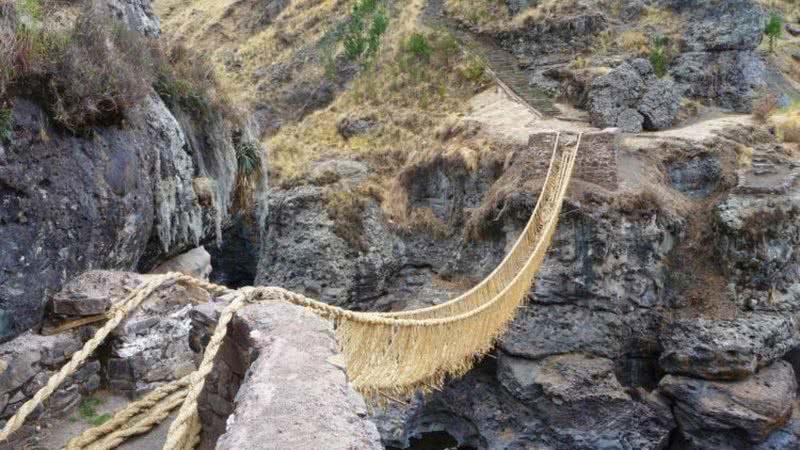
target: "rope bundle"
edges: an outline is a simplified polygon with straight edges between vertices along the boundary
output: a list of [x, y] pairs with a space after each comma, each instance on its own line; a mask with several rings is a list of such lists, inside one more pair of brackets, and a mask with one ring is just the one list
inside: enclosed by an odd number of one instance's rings
[[200, 430], [197, 402], [234, 314], [248, 304], [267, 301], [282, 301], [307, 308], [334, 321], [336, 337], [345, 360], [348, 376], [354, 388], [369, 399], [406, 397], [418, 391], [425, 392], [440, 388], [447, 378], [464, 375], [481, 356], [489, 352], [504, 331], [527, 296], [552, 240], [573, 170], [581, 136], [574, 148], [559, 152], [557, 134], [552, 157], [542, 192], [528, 223], [513, 247], [501, 263], [489, 276], [468, 292], [447, 302], [428, 308], [396, 313], [374, 313], [356, 312], [329, 305], [277, 287], [251, 287], [234, 290], [176, 273], [152, 277], [108, 313], [109, 320], [59, 372], [9, 419], [0, 434], [1, 443], [21, 426], [28, 415], [54, 392], [62, 382], [82, 364], [118, 324], [158, 288], [176, 282], [202, 288], [227, 301], [198, 369], [181, 380], [165, 385], [119, 412], [107, 423], [87, 431], [67, 444], [66, 450], [90, 449], [95, 450], [115, 448], [129, 437], [143, 433], [159, 423], [180, 405], [179, 411], [169, 430], [164, 450], [190, 450], [199, 442]]

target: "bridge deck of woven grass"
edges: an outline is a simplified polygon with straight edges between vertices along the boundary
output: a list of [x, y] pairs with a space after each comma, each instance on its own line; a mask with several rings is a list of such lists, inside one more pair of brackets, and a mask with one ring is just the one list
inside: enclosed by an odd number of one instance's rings
[[496, 269], [476, 286], [461, 296], [432, 307], [396, 313], [356, 312], [329, 305], [277, 287], [248, 287], [234, 290], [176, 273], [156, 276], [144, 283], [107, 314], [108, 320], [86, 344], [27, 402], [8, 421], [0, 434], [1, 443], [23, 424], [28, 415], [52, 394], [66, 378], [75, 372], [123, 319], [161, 286], [176, 282], [201, 288], [227, 301], [198, 369], [183, 379], [161, 387], [116, 414], [107, 423], [88, 430], [68, 443], [66, 449], [111, 449], [119, 445], [129, 437], [147, 432], [180, 406], [178, 414], [170, 428], [164, 450], [192, 449], [199, 441], [201, 424], [197, 412], [197, 401], [235, 312], [249, 304], [270, 301], [281, 301], [304, 307], [334, 321], [337, 340], [345, 359], [348, 376], [355, 389], [371, 400], [381, 402], [387, 398], [400, 398], [440, 388], [447, 379], [461, 376], [471, 369], [477, 360], [491, 350], [527, 297], [556, 229], [563, 201], [570, 182], [582, 135], [574, 148], [559, 150], [557, 135], [546, 179], [535, 209], [515, 245]]

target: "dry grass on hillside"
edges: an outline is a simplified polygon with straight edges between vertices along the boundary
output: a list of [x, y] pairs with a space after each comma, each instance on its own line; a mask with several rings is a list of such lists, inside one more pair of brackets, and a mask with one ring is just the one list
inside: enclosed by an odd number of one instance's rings
[[445, 0], [445, 9], [448, 14], [462, 22], [481, 31], [488, 32], [514, 29], [553, 17], [575, 13], [580, 11], [580, 2], [576, 0], [540, 0], [535, 6], [531, 6], [520, 11], [517, 15], [513, 16], [505, 2], [488, 0]]
[[[355, 80], [350, 90], [339, 96], [329, 107], [311, 114], [300, 123], [286, 126], [276, 135], [268, 139], [266, 143], [271, 153], [271, 165], [274, 179], [283, 184], [292, 184], [304, 176], [310, 162], [327, 156], [354, 157], [374, 162], [375, 168], [387, 174], [394, 173], [397, 167], [408, 155], [442, 145], [435, 138], [436, 128], [454, 113], [463, 112], [466, 102], [486, 80], [485, 67], [482, 62], [462, 53], [454, 37], [445, 32], [425, 30], [417, 26], [415, 21], [407, 21], [401, 16], [389, 29], [386, 36], [393, 36], [384, 43], [376, 61]], [[368, 117], [377, 124], [365, 134], [344, 138], [337, 130], [337, 125], [342, 118], [354, 119]]]
[[511, 14], [505, 2], [495, 2], [484, 0], [445, 0], [444, 6], [446, 13], [464, 23], [483, 31], [489, 31], [499, 29], [503, 26], [507, 25], [511, 22], [512, 18]]
[[775, 128], [778, 139], [785, 143], [800, 144], [800, 104], [794, 104], [789, 107], [776, 111], [769, 116], [768, 123]]
[[[282, 10], [273, 10], [274, 17], [265, 16], [256, 21], [254, 12], [264, 10], [260, 3], [250, 0], [240, 1], [196, 0], [192, 1], [176, 0], [155, 0], [155, 7], [162, 20], [162, 28], [169, 37], [196, 51], [206, 54], [212, 62], [227, 95], [237, 102], [249, 104], [260, 95], [254, 82], [256, 72], [287, 64], [294, 58], [297, 51], [307, 46], [313, 46], [338, 23], [348, 17], [356, 0], [290, 0]], [[295, 79], [318, 77], [324, 69], [316, 65], [300, 67], [299, 73], [286, 73]], [[273, 2], [272, 8], [276, 8], [280, 2]]]
[[759, 3], [770, 9], [780, 11], [784, 16], [786, 20], [796, 23], [800, 21], [800, 3], [796, 0], [759, 0]]

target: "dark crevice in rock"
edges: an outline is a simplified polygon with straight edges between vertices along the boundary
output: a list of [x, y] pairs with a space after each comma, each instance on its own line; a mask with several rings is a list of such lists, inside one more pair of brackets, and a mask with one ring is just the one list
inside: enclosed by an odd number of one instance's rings
[[206, 247], [211, 256], [212, 271], [210, 277], [211, 282], [224, 285], [234, 289], [253, 285], [256, 277], [260, 250], [260, 233], [257, 229], [257, 225], [245, 218], [240, 218], [234, 225], [223, 232], [221, 246], [212, 243]]
[[459, 445], [458, 441], [451, 435], [445, 431], [432, 431], [422, 433], [417, 436], [413, 436], [409, 438], [409, 446], [404, 448], [389, 446], [385, 450], [474, 450], [477, 448], [466, 445]]

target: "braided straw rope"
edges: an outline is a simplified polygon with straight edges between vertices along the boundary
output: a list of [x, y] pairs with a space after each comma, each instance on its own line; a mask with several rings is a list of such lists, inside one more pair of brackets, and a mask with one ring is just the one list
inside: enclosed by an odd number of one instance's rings
[[110, 422], [87, 431], [69, 443], [66, 450], [84, 449], [103, 450], [114, 448], [131, 436], [146, 432], [165, 418], [180, 404], [180, 410], [169, 430], [164, 450], [190, 450], [199, 442], [200, 430], [197, 402], [234, 314], [249, 303], [264, 301], [283, 301], [310, 309], [320, 315], [335, 320], [337, 340], [346, 361], [348, 375], [354, 387], [368, 398], [379, 401], [382, 397], [407, 396], [416, 391], [426, 392], [441, 387], [447, 377], [458, 377], [467, 372], [481, 356], [490, 351], [527, 296], [552, 240], [573, 170], [582, 135], [578, 139], [575, 149], [563, 151], [557, 159], [559, 135], [556, 135], [553, 155], [543, 189], [531, 218], [509, 254], [492, 274], [466, 294], [438, 306], [400, 313], [372, 313], [356, 312], [329, 305], [277, 287], [242, 288], [236, 291], [188, 276], [173, 273], [155, 277], [145, 282], [122, 303], [109, 311], [109, 320], [62, 369], [53, 376], [7, 423], [0, 435], [0, 443], [21, 426], [27, 416], [54, 392], [64, 379], [75, 371], [125, 317], [157, 289], [171, 282], [197, 286], [230, 302], [223, 311], [197, 370], [183, 379], [162, 387], [116, 414]]

